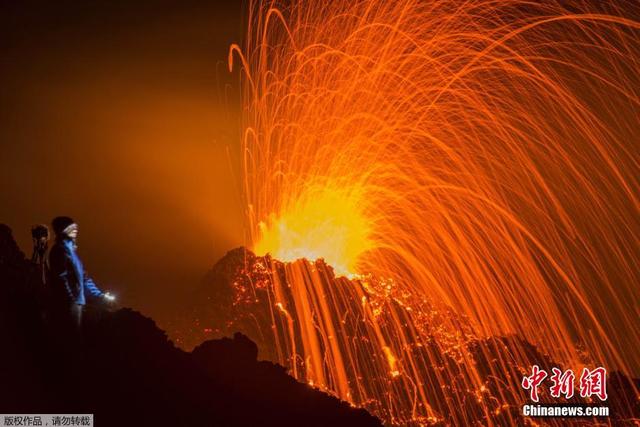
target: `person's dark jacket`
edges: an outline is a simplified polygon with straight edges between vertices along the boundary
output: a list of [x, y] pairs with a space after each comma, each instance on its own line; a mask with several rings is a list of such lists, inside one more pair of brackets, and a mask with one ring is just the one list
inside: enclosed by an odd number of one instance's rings
[[96, 286], [92, 279], [87, 276], [84, 270], [83, 264], [77, 254], [75, 244], [71, 239], [65, 238], [61, 239], [59, 238], [51, 249], [49, 256], [50, 278], [50, 287], [53, 299], [58, 303], [85, 305], [88, 296], [99, 297], [103, 296], [103, 292]]

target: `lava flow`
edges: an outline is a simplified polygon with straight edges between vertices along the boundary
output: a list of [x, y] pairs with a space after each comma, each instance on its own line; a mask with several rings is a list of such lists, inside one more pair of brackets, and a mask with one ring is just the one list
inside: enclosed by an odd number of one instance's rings
[[[250, 243], [259, 256], [267, 254], [263, 280], [251, 280], [250, 299], [239, 307], [251, 314], [257, 285], [269, 302], [269, 316], [253, 318], [265, 324], [274, 358], [291, 369], [294, 376], [371, 410], [391, 424], [426, 423], [444, 420], [457, 424], [487, 422], [525, 397], [517, 381], [490, 387], [477, 359], [492, 360], [490, 370], [521, 375], [532, 364], [527, 341], [557, 363], [577, 370], [584, 365], [601, 365], [636, 377], [640, 372], [640, 301], [638, 257], [640, 250], [639, 154], [640, 102], [640, 22], [631, 1], [532, 2], [517, 0], [421, 1], [415, 0], [322, 2], [293, 0], [252, 2], [245, 46], [230, 49], [230, 68], [239, 60], [244, 72], [244, 180]], [[508, 352], [470, 351], [489, 337], [514, 337]], [[299, 258], [322, 259], [342, 278], [333, 278], [326, 267]], [[470, 395], [475, 396], [477, 408], [464, 412]], [[275, 259], [289, 263], [277, 268]]]

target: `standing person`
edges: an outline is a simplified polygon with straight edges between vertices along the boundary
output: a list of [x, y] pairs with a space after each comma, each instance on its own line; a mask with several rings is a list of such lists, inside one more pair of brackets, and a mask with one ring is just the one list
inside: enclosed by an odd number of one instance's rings
[[43, 224], [33, 225], [31, 230], [33, 243], [33, 252], [31, 260], [33, 264], [37, 267], [41, 277], [41, 282], [43, 286], [46, 281], [48, 270], [48, 262], [46, 258], [46, 254], [48, 247], [50, 235], [49, 234], [49, 230], [47, 226]]
[[113, 296], [100, 290], [92, 279], [87, 276], [82, 263], [76, 252], [79, 227], [70, 217], [62, 216], [53, 219], [52, 224], [56, 239], [49, 256], [50, 276], [51, 308], [58, 320], [64, 322], [64, 327], [72, 329], [71, 333], [75, 335], [79, 334], [82, 326], [82, 318], [83, 310], [88, 298], [96, 298], [110, 302], [114, 300]]
[[29, 285], [27, 289], [31, 300], [36, 304], [37, 309], [40, 313], [42, 319], [46, 321], [46, 310], [48, 303], [48, 288], [46, 285], [49, 273], [49, 266], [47, 256], [50, 235], [48, 226], [42, 224], [38, 224], [31, 227], [31, 232], [33, 244], [33, 251], [31, 259], [31, 268], [28, 281]]

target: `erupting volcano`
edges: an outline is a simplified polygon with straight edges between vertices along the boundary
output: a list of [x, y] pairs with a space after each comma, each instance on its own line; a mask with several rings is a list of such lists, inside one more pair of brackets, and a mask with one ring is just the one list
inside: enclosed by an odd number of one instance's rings
[[[229, 67], [242, 66], [244, 79], [244, 182], [250, 245], [259, 257], [245, 253], [244, 270], [235, 273], [226, 308], [233, 314], [227, 327], [242, 325], [259, 342], [262, 353], [288, 367], [294, 376], [370, 410], [390, 424], [429, 423], [514, 422], [513, 407], [526, 399], [519, 381], [533, 363], [544, 359], [578, 371], [584, 366], [601, 365], [636, 377], [640, 372], [640, 330], [633, 326], [640, 316], [639, 229], [640, 25], [634, 4], [622, 2], [563, 2], [418, 0], [321, 2], [295, 0], [254, 2], [251, 6], [245, 47], [231, 47]], [[635, 388], [625, 398], [628, 406], [638, 405]]]

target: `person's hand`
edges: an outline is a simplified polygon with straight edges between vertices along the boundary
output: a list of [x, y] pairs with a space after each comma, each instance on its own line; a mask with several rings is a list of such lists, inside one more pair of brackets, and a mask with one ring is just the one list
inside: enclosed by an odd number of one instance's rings
[[103, 299], [109, 303], [114, 303], [116, 299], [116, 297], [112, 294], [109, 292], [107, 292], [103, 294]]

